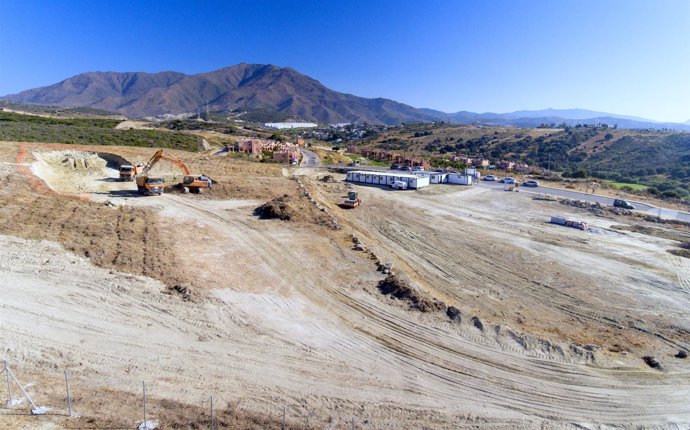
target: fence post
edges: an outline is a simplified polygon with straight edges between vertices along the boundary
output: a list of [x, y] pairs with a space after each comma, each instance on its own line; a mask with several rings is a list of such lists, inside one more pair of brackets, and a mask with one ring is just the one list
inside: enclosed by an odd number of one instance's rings
[[281, 430], [285, 430], [286, 414], [286, 406], [283, 407], [283, 412], [282, 421]]
[[67, 371], [65, 369], [64, 374], [65, 381], [66, 387], [67, 400], [68, 412], [68, 416], [72, 418], [72, 403], [71, 399], [70, 386], [69, 384]]
[[143, 427], [144, 429], [148, 429], [147, 419], [146, 408], [146, 390], [145, 381], [142, 381], [143, 391], [143, 412], [144, 422]]
[[13, 402], [11, 387], [10, 373], [7, 360], [5, 360], [4, 363], [4, 370], [6, 374], [7, 385], [8, 393], [8, 406], [12, 406]]
[[210, 400], [211, 418], [211, 430], [215, 430], [215, 418], [214, 411], [213, 396], [211, 396]]

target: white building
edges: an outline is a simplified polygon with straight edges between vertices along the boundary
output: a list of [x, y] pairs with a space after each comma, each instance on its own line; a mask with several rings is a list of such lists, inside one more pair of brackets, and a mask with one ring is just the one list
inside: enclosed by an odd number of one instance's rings
[[459, 173], [450, 173], [447, 178], [447, 182], [451, 184], [472, 185], [473, 183], [473, 176]]
[[430, 179], [428, 175], [419, 175], [400, 173], [365, 171], [349, 171], [346, 180], [350, 182], [354, 182], [370, 184], [391, 186], [395, 181], [405, 182], [410, 189], [416, 189], [428, 186], [430, 185]]
[[444, 172], [429, 172], [424, 175], [428, 175], [430, 179], [430, 183], [435, 184], [439, 184], [448, 182], [448, 173]]
[[268, 128], [282, 129], [305, 128], [313, 128], [319, 125], [315, 123], [305, 122], [283, 122], [281, 123], [265, 123], [264, 126]]

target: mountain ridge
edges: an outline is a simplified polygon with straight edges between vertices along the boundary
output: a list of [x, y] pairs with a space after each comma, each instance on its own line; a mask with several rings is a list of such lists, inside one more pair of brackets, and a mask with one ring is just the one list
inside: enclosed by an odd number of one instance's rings
[[238, 110], [266, 110], [309, 121], [324, 123], [365, 122], [393, 125], [405, 122], [447, 121], [457, 123], [469, 123], [531, 127], [552, 123], [573, 125], [577, 123], [600, 123], [615, 124], [623, 128], [671, 128], [690, 131], [690, 123], [676, 124], [582, 109], [562, 109], [524, 110], [501, 114], [488, 112], [478, 113], [463, 111], [447, 113], [427, 108], [417, 108], [386, 98], [365, 98], [329, 89], [317, 80], [288, 67], [281, 67], [270, 64], [250, 64], [243, 63], [215, 70], [191, 75], [173, 71], [155, 72], [88, 72], [76, 75], [54, 84], [0, 97], [0, 101], [66, 107], [78, 106], [115, 112], [131, 117], [152, 117], [195, 113], [200, 108], [222, 113]]

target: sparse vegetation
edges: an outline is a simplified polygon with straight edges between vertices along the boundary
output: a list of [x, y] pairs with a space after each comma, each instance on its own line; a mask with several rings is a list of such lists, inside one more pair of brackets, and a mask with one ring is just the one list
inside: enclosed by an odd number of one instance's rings
[[144, 147], [161, 147], [197, 151], [199, 142], [199, 138], [194, 135], [161, 130], [141, 130], [137, 129], [119, 130], [114, 128], [121, 121], [111, 119], [89, 118], [52, 118], [18, 114], [9, 112], [0, 112], [0, 140], [74, 144], [87, 145], [95, 144], [104, 145], [118, 145]]

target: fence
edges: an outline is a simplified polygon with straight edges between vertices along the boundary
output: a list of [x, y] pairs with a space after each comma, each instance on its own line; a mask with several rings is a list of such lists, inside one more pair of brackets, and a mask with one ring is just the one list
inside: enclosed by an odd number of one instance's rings
[[[151, 414], [147, 382], [141, 382], [141, 393], [136, 400], [140, 408], [140, 414], [137, 418], [131, 408], [115, 422], [101, 416], [97, 406], [75, 403], [69, 373], [65, 370], [61, 376], [61, 404], [53, 397], [48, 404], [42, 402], [35, 393], [31, 396], [27, 390], [28, 385], [23, 385], [16, 373], [5, 359], [0, 377], [4, 377], [7, 388], [7, 399], [5, 406], [13, 411], [12, 416], [22, 415], [15, 413], [29, 408], [25, 415], [26, 419], [59, 418], [70, 420], [69, 428], [95, 428], [147, 430], [173, 428], [194, 428], [215, 430], [235, 428], [307, 429], [314, 428], [353, 429], [375, 428], [369, 421], [350, 416], [344, 419], [335, 419], [331, 416], [324, 421], [316, 422], [318, 409], [301, 405], [283, 406], [272, 414], [268, 415], [248, 411], [242, 416], [239, 410], [240, 401], [226, 402], [226, 410], [219, 410], [217, 400], [211, 395], [207, 397], [208, 401], [204, 406], [196, 406], [158, 398], [158, 414]], [[110, 410], [122, 410], [112, 402], [117, 400], [117, 396], [106, 396], [100, 402], [107, 404]], [[135, 400], [132, 393], [127, 400], [123, 401], [125, 411]], [[169, 417], [160, 419], [162, 412], [169, 412]], [[290, 409], [297, 410], [301, 409], [301, 413], [288, 413]], [[0, 427], [5, 416], [0, 412]], [[181, 408], [192, 409], [184, 413], [180, 412]], [[130, 426], [124, 422], [135, 423]], [[79, 414], [79, 410], [86, 413]]]

